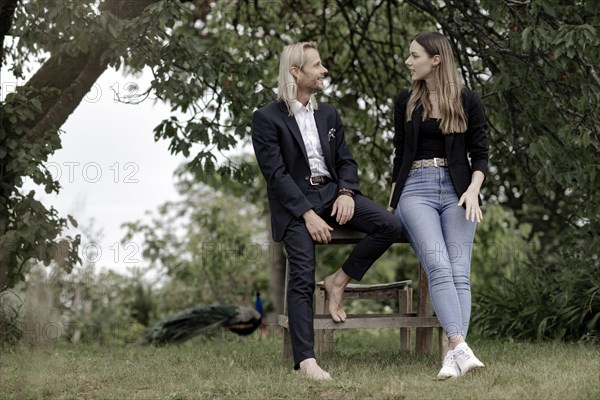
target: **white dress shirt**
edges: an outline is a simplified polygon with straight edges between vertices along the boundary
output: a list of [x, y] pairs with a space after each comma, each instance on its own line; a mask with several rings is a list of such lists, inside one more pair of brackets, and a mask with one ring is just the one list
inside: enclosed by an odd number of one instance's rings
[[310, 99], [306, 106], [303, 106], [297, 99], [292, 105], [293, 113], [300, 130], [306, 150], [311, 172], [311, 176], [326, 176], [331, 177], [326, 165], [320, 140], [314, 116], [314, 112]]

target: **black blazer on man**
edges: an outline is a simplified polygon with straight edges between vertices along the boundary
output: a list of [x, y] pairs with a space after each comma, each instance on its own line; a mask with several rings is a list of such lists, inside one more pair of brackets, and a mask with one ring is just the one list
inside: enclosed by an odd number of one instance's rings
[[[282, 240], [285, 230], [292, 218], [299, 218], [313, 206], [306, 197], [309, 187], [309, 179], [311, 175], [307, 154], [302, 137], [294, 116], [289, 116], [287, 108], [283, 101], [277, 101], [254, 112], [252, 123], [252, 140], [257, 160], [267, 183], [268, 198], [271, 216], [273, 240], [278, 241]], [[338, 188], [347, 188], [359, 192], [357, 173], [357, 165], [345, 143], [343, 125], [336, 109], [328, 104], [319, 103], [318, 109], [313, 111], [327, 168]]]
[[[452, 181], [459, 199], [467, 189], [471, 181], [472, 171], [478, 170], [486, 174], [488, 165], [488, 146], [486, 133], [487, 127], [483, 105], [478, 94], [464, 87], [461, 96], [467, 122], [467, 131], [463, 133], [454, 133], [445, 135], [446, 158], [448, 159], [448, 167]], [[396, 183], [389, 206], [396, 208], [406, 180], [417, 152], [420, 123], [422, 119], [422, 108], [418, 106], [413, 113], [411, 121], [407, 121], [406, 116], [407, 105], [410, 95], [410, 91], [402, 91], [397, 97], [394, 110], [395, 128], [395, 134], [394, 138], [395, 150], [392, 177], [392, 182]], [[468, 155], [472, 161], [469, 163]]]

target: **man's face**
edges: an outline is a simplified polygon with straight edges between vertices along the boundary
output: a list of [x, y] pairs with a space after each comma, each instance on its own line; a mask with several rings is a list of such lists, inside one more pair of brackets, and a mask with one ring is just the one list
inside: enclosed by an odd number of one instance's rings
[[311, 94], [319, 92], [323, 90], [324, 86], [323, 80], [328, 71], [321, 63], [321, 59], [317, 50], [311, 48], [305, 49], [306, 62], [304, 66], [296, 69], [296, 79], [298, 90], [305, 93]]

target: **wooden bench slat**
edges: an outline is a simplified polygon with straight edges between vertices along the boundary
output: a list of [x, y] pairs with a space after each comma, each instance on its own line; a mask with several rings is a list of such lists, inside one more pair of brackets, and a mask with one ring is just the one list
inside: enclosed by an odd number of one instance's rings
[[368, 315], [354, 315], [348, 316], [344, 323], [336, 323], [328, 316], [323, 316], [315, 317], [314, 324], [314, 329], [319, 330], [357, 329], [376, 328], [411, 328], [440, 327], [439, 323], [436, 317], [416, 318], [412, 316], [403, 316], [387, 314], [385, 315], [370, 314]]
[[[440, 323], [436, 317], [422, 317], [416, 318], [414, 314], [358, 314], [354, 315], [349, 315], [344, 323], [337, 323], [332, 320], [330, 316], [318, 315], [314, 317], [314, 330], [320, 330], [358, 329], [377, 328], [427, 328], [440, 327]], [[278, 315], [278, 325], [288, 328], [288, 318], [284, 315]]]
[[[351, 283], [345, 288], [345, 292], [360, 292], [379, 291], [389, 289], [394, 289], [406, 287], [411, 286], [412, 282], [411, 280], [400, 281], [380, 284], [357, 284]], [[320, 289], [324, 287], [324, 283], [325, 282], [321, 281], [317, 283], [318, 288]]]
[[[333, 223], [329, 225], [334, 229], [331, 234], [332, 240], [327, 244], [356, 244], [366, 236], [366, 234], [361, 232], [356, 231], [344, 226]], [[394, 243], [409, 243], [404, 236], [400, 236]]]

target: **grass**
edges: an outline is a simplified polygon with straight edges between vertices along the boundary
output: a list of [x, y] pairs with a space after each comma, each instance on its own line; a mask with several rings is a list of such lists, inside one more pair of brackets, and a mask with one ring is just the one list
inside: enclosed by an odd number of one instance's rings
[[3, 352], [0, 361], [0, 398], [5, 399], [113, 399], [421, 399], [445, 398], [460, 399], [600, 399], [600, 346], [587, 344], [542, 343], [538, 344], [475, 340], [470, 344], [487, 366], [485, 370], [460, 379], [441, 382], [434, 380], [438, 368], [436, 355], [421, 356], [400, 351], [395, 330], [336, 332], [335, 353], [322, 357], [321, 364], [335, 379], [330, 382], [315, 382], [307, 380], [291, 369], [291, 361], [281, 360], [281, 338], [277, 336], [240, 338], [228, 335], [223, 339], [198, 338], [179, 346], [161, 347], [112, 347], [93, 344], [70, 344], [62, 343]]

